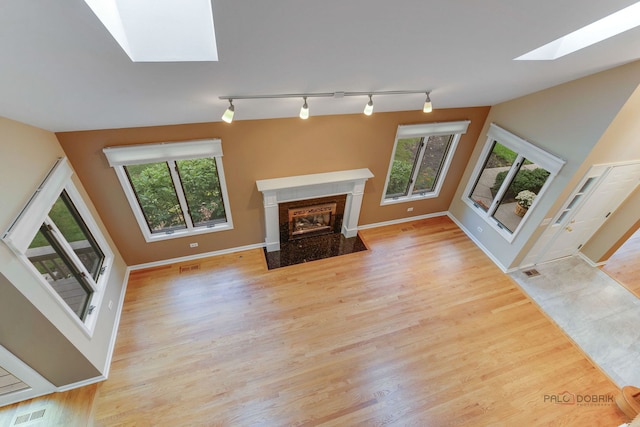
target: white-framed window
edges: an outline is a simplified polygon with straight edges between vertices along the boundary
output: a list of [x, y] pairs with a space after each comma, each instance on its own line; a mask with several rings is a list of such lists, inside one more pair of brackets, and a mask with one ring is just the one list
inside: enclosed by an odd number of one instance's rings
[[555, 177], [566, 162], [527, 141], [491, 123], [488, 133], [488, 137], [480, 157], [465, 191], [463, 201], [471, 207], [488, 223], [510, 242], [512, 241]]
[[122, 186], [146, 241], [150, 242], [196, 234], [228, 230], [233, 228], [222, 162], [222, 148], [220, 139], [213, 139], [126, 146], [108, 147], [103, 150], [110, 164], [114, 169]]
[[438, 197], [461, 135], [466, 133], [470, 121], [459, 121], [457, 122], [431, 123], [412, 125], [402, 125], [398, 127], [382, 198], [381, 205], [404, 202], [419, 199]]
[[113, 260], [113, 254], [100, 230], [71, 179], [72, 171], [66, 159], [61, 157], [57, 162], [17, 218], [3, 236], [3, 240], [33, 274], [37, 280], [71, 318], [80, 325], [87, 335], [92, 335], [109, 273]]

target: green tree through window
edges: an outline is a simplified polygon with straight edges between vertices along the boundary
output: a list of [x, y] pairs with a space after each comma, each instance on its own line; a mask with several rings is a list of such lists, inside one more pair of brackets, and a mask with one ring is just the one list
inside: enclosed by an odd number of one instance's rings
[[381, 202], [382, 205], [405, 202], [413, 200], [438, 197], [458, 143], [470, 124], [469, 121], [428, 123], [398, 126], [391, 160]]
[[[199, 158], [201, 159], [182, 160], [125, 166], [130, 181], [151, 232], [169, 232], [175, 230], [187, 228], [189, 220], [193, 227], [207, 226], [222, 221], [226, 220], [224, 205], [222, 200], [219, 179], [214, 158]], [[184, 194], [186, 208], [181, 204], [179, 194]], [[172, 166], [176, 168], [176, 174], [172, 177], [171, 170]]]

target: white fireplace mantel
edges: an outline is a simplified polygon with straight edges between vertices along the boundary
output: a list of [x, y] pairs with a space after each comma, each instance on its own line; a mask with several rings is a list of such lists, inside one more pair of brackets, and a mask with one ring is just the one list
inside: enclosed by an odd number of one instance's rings
[[359, 216], [364, 192], [365, 181], [374, 176], [368, 168], [361, 169], [315, 174], [260, 180], [256, 181], [258, 190], [263, 193], [265, 216], [266, 234], [265, 243], [268, 252], [280, 250], [280, 238], [278, 204], [287, 202], [346, 194], [347, 196], [342, 226], [342, 234], [346, 237], [356, 237]]

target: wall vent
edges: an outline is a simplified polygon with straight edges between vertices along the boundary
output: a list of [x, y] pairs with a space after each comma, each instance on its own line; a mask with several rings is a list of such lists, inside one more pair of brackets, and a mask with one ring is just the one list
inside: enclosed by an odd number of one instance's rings
[[11, 426], [24, 427], [39, 425], [44, 426], [45, 417], [46, 413], [46, 408], [40, 408], [29, 412], [20, 414], [15, 416], [12, 423], [10, 424]]
[[541, 274], [535, 269], [531, 269], [527, 270], [524, 270], [523, 273], [528, 277], [533, 277], [538, 276]]
[[179, 268], [180, 273], [190, 272], [192, 271], [196, 271], [200, 269], [200, 264], [193, 264], [191, 265], [186, 265], [180, 266], [180, 270]]

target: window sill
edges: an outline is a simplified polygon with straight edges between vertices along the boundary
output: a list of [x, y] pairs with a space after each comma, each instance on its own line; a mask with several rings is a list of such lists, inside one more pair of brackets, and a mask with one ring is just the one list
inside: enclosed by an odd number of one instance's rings
[[395, 198], [387, 199], [383, 199], [381, 202], [381, 206], [396, 204], [400, 203], [411, 202], [438, 197], [438, 193], [434, 192], [428, 192], [428, 193], [412, 195], [410, 196], [404, 196]]
[[152, 234], [148, 233], [144, 233], [145, 240], [150, 243], [154, 242], [185, 237], [209, 233], [231, 230], [233, 229], [233, 224], [229, 222], [225, 223], [217, 224], [211, 227], [200, 227], [189, 230], [181, 230], [175, 231], [171, 233], [158, 233]]
[[463, 197], [463, 202], [479, 217], [493, 229], [509, 243], [512, 243], [520, 229], [521, 225], [518, 226], [512, 234], [505, 228], [499, 225], [498, 221], [487, 215], [487, 212], [478, 205], [471, 200]]

